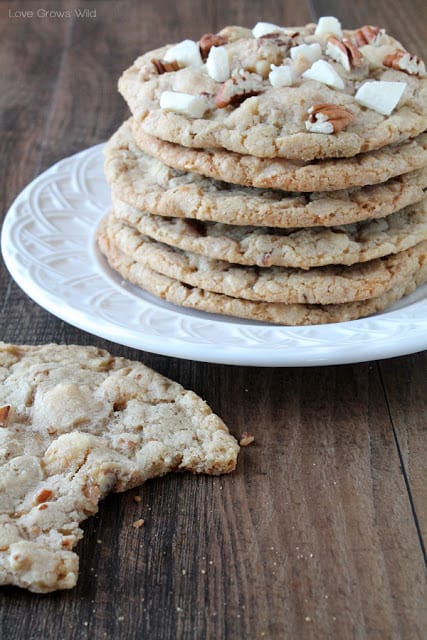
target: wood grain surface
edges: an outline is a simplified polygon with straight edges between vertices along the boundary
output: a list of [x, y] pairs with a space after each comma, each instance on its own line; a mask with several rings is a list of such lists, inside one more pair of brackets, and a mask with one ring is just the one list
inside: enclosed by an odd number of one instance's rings
[[[64, 323], [33, 303], [12, 281], [2, 262], [0, 266], [0, 337], [7, 342], [30, 343], [58, 342], [100, 345], [115, 354], [138, 359], [203, 396], [237, 436], [246, 430], [255, 435], [255, 443], [241, 451], [237, 473], [219, 478], [173, 475], [149, 483], [129, 493], [107, 497], [97, 516], [84, 524], [85, 536], [77, 549], [80, 556], [80, 579], [75, 590], [39, 596], [9, 586], [0, 590], [0, 638], [7, 640], [135, 638], [200, 640], [417, 639], [427, 638], [425, 555], [423, 539], [427, 532], [426, 447], [426, 354], [419, 354], [376, 363], [311, 368], [275, 369], [224, 366], [186, 361], [140, 352], [104, 341]], [[194, 38], [232, 23], [252, 26], [259, 20], [292, 25], [316, 19], [320, 15], [337, 15], [348, 28], [366, 23], [383, 25], [415, 53], [427, 59], [425, 0], [336, 2], [325, 1], [221, 0], [91, 1], [0, 0], [1, 212], [28, 182], [55, 161], [107, 138], [127, 115], [127, 108], [115, 89], [118, 76], [142, 51], [187, 37]], [[81, 6], [96, 11], [94, 18], [12, 18], [11, 12], [54, 8], [73, 11]], [[146, 524], [137, 530], [131, 524], [141, 516]]]

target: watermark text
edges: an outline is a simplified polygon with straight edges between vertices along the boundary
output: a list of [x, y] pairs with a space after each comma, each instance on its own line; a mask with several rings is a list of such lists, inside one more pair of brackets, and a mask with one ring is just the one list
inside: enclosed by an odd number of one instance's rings
[[33, 18], [44, 19], [48, 18], [53, 19], [69, 19], [73, 18], [82, 19], [93, 19], [97, 17], [97, 12], [96, 8], [75, 8], [71, 10], [65, 9], [61, 9], [40, 8], [36, 10], [18, 9], [13, 9], [9, 8], [8, 15], [9, 19], [35, 19]]

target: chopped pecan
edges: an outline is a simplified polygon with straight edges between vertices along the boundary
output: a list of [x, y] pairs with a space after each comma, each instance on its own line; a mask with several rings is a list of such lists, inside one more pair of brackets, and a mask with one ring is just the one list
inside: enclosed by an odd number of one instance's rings
[[201, 55], [203, 60], [206, 60], [210, 51], [213, 46], [221, 46], [225, 45], [228, 41], [226, 37], [220, 35], [209, 33], [205, 33], [201, 38], [199, 42], [199, 47]]
[[63, 538], [61, 541], [61, 547], [68, 550], [71, 550], [73, 546], [73, 539], [70, 535], [69, 537]]
[[339, 105], [329, 104], [319, 104], [311, 106], [308, 112], [309, 116], [306, 122], [306, 126], [307, 130], [316, 133], [325, 133], [330, 134], [339, 132], [346, 128], [354, 119], [353, 113], [349, 110]]
[[35, 504], [38, 504], [43, 503], [49, 500], [53, 495], [53, 491], [48, 489], [42, 489], [35, 499]]
[[176, 61], [167, 62], [167, 61], [159, 59], [152, 59], [151, 62], [155, 69], [158, 74], [160, 75], [167, 72], [171, 72], [179, 70], [181, 65]]
[[4, 427], [8, 425], [7, 424], [9, 414], [11, 407], [10, 405], [5, 405], [0, 407], [0, 427]]
[[378, 27], [370, 25], [366, 25], [354, 31], [354, 38], [357, 46], [360, 47], [368, 44], [375, 43], [376, 39], [381, 32], [381, 29]]
[[425, 74], [425, 66], [423, 61], [419, 58], [402, 49], [396, 49], [394, 52], [386, 56], [383, 61], [384, 66], [390, 67], [397, 70], [402, 71], [410, 75], [421, 75]]
[[267, 41], [271, 42], [275, 45], [280, 47], [289, 45], [292, 38], [298, 36], [300, 32], [297, 32], [293, 35], [286, 34], [275, 32], [277, 33], [271, 33], [261, 36], [257, 39], [257, 43], [260, 45]]
[[215, 103], [218, 108], [224, 108], [230, 105], [235, 105], [241, 103], [248, 98], [259, 94], [263, 88], [262, 78], [257, 74], [248, 72], [240, 68], [237, 72], [233, 72], [232, 77], [223, 83], [220, 88], [215, 97]]
[[326, 53], [338, 62], [340, 62], [347, 71], [351, 71], [352, 68], [364, 66], [364, 56], [356, 46], [347, 38], [340, 40], [334, 36], [329, 36], [327, 43]]

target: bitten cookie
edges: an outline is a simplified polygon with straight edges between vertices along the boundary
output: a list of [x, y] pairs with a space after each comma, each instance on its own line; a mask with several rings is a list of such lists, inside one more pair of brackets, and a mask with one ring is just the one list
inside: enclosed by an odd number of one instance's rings
[[218, 474], [231, 472], [235, 467], [239, 447], [220, 418], [194, 393], [137, 362], [113, 356], [103, 350], [92, 347], [56, 345], [20, 346], [0, 344], [0, 585], [13, 584], [39, 593], [74, 587], [78, 574], [78, 557], [72, 550], [83, 534], [78, 523], [98, 511], [98, 503], [111, 491], [121, 492], [138, 485], [148, 479], [176, 470], [186, 470], [196, 473]]

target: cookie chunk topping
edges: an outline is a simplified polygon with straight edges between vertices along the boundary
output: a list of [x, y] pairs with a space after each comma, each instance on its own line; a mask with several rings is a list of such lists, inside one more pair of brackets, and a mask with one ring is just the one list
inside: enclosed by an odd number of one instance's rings
[[355, 98], [360, 104], [380, 113], [384, 115], [390, 115], [397, 105], [403, 94], [406, 87], [406, 83], [400, 82], [374, 81], [370, 81], [363, 84], [356, 93]]
[[396, 49], [395, 51], [384, 58], [383, 63], [386, 67], [390, 67], [399, 71], [402, 71], [410, 75], [420, 76], [425, 75], [426, 70], [424, 62], [417, 57], [402, 49]]
[[[415, 137], [427, 129], [427, 81], [424, 63], [378, 25], [364, 25], [357, 29], [345, 29], [335, 17], [325, 16], [316, 23], [292, 27], [259, 21], [252, 29], [231, 25], [216, 33], [205, 33], [198, 41], [188, 40], [161, 47], [138, 58], [119, 80], [119, 89], [144, 132], [165, 141], [193, 148], [222, 149], [259, 158], [285, 158], [289, 160], [310, 161], [315, 159], [352, 157]], [[328, 125], [307, 119], [307, 109], [316, 104], [338, 105], [352, 113], [351, 132], [346, 127]], [[321, 124], [320, 131], [330, 135], [326, 139], [312, 136]]]
[[333, 36], [328, 38], [326, 50], [326, 54], [342, 65], [347, 72], [350, 72], [352, 68], [364, 66], [364, 56], [356, 46], [347, 37], [340, 40]]
[[201, 55], [203, 60], [206, 61], [207, 58], [212, 47], [219, 47], [225, 45], [227, 42], [227, 38], [218, 34], [206, 33], [201, 38], [199, 42], [199, 47]]
[[243, 69], [239, 69], [238, 71], [233, 73], [231, 78], [222, 85], [215, 97], [215, 103], [218, 108], [224, 108], [230, 105], [239, 104], [249, 97], [259, 94], [263, 89], [262, 78], [258, 74], [247, 72]]
[[353, 121], [354, 117], [351, 111], [338, 105], [328, 104], [317, 104], [309, 108], [308, 112], [309, 116], [305, 123], [307, 130], [316, 133], [324, 133], [329, 134], [336, 133], [344, 129]]

